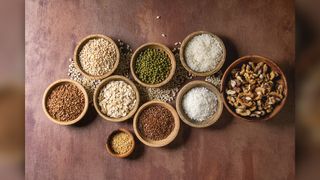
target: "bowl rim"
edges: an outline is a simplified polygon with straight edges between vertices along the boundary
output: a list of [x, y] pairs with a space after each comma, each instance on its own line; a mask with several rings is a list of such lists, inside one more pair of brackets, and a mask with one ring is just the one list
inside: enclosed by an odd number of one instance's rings
[[[114, 122], [122, 122], [127, 120], [133, 116], [137, 110], [139, 106], [140, 102], [140, 95], [138, 90], [134, 83], [129, 79], [123, 76], [118, 75], [114, 75], [102, 80], [96, 89], [95, 89], [93, 97], [94, 106], [99, 115], [105, 120], [107, 121]], [[134, 107], [126, 116], [119, 118], [115, 118], [109, 117], [101, 112], [100, 107], [98, 103], [98, 97], [101, 89], [107, 84], [111, 81], [116, 81], [114, 80], [119, 80], [123, 81], [132, 87], [133, 91], [135, 92], [136, 98], [136, 103]]]
[[[70, 79], [60, 79], [53, 82], [48, 86], [44, 92], [42, 100], [42, 107], [45, 114], [51, 121], [57, 124], [62, 125], [71, 125], [76, 123], [82, 119], [84, 117], [88, 110], [89, 104], [89, 100], [87, 92], [82, 85], [75, 81]], [[65, 83], [70, 83], [74, 85], [83, 93], [85, 101], [85, 105], [83, 110], [81, 114], [75, 119], [70, 121], [59, 121], [59, 120], [52, 117], [51, 116], [48, 111], [46, 107], [47, 98], [50, 92], [57, 86]]]
[[[139, 109], [135, 115], [133, 121], [133, 127], [135, 134], [140, 141], [146, 145], [152, 147], [162, 147], [167, 145], [173, 141], [177, 136], [180, 128], [180, 120], [179, 116], [174, 108], [174, 107], [167, 103], [159, 100], [152, 100], [143, 104]], [[175, 126], [171, 133], [164, 139], [157, 141], [151, 140], [147, 140], [141, 135], [137, 126], [140, 113], [146, 108], [154, 105], [160, 105], [170, 111], [174, 119]]]
[[[222, 94], [224, 105], [229, 112], [231, 114], [238, 119], [239, 119], [251, 122], [262, 122], [270, 120], [278, 114], [283, 108], [286, 103], [288, 94], [288, 88], [286, 76], [284, 72], [281, 69], [274, 61], [269, 58], [263, 56], [257, 55], [247, 55], [241, 57], [237, 59], [227, 68], [222, 77], [221, 82], [220, 90]], [[278, 108], [273, 110], [271, 114], [264, 116], [260, 118], [247, 118], [239, 115], [235, 113], [229, 105], [226, 99], [225, 92], [226, 86], [225, 86], [227, 79], [229, 76], [231, 71], [240, 64], [247, 62], [248, 62], [253, 59], [252, 58], [256, 59], [255, 61], [263, 62], [265, 63], [271, 68], [279, 73], [283, 82], [284, 88], [284, 92], [285, 96], [280, 104], [276, 106]]]
[[[151, 42], [143, 44], [136, 49], [133, 54], [131, 58], [130, 64], [130, 68], [131, 74], [135, 81], [139, 83], [141, 85], [145, 87], [156, 88], [156, 87], [160, 87], [168, 83], [173, 77], [175, 73], [176, 67], [176, 60], [174, 55], [170, 49], [166, 46], [160, 43]], [[148, 84], [143, 82], [137, 77], [135, 72], [134, 69], [134, 63], [135, 63], [137, 58], [141, 51], [151, 46], [152, 49], [152, 45], [153, 46], [157, 47], [165, 52], [168, 56], [170, 60], [171, 66], [171, 68], [169, 74], [164, 81], [161, 82], [157, 84]]]
[[[114, 73], [114, 72], [117, 68], [119, 64], [120, 58], [120, 52], [118, 47], [114, 40], [111, 38], [105, 35], [101, 34], [93, 34], [89, 35], [80, 40], [80, 41], [77, 45], [74, 50], [73, 58], [76, 69], [84, 76], [90, 79], [100, 80], [106, 78], [112, 74]], [[82, 69], [79, 60], [80, 62], [78, 55], [83, 46], [90, 40], [93, 39], [100, 39], [98, 38], [102, 38], [110, 42], [115, 46], [116, 54], [116, 59], [115, 63], [113, 67], [110, 71], [105, 74], [96, 76], [94, 75], [89, 74]]]
[[[199, 80], [195, 80], [188, 83], [180, 89], [177, 96], [176, 103], [177, 113], [178, 111], [179, 116], [183, 122], [192, 127], [197, 128], [203, 128], [211, 126], [219, 120], [222, 114], [223, 110], [223, 100], [222, 96], [220, 92], [216, 87], [209, 83], [204, 81]], [[182, 104], [183, 98], [185, 94], [195, 87], [204, 87], [215, 94], [217, 96], [218, 106], [216, 113], [211, 117], [205, 121], [208, 123], [200, 124], [193, 123], [193, 120], [190, 119], [186, 114], [183, 109]]]
[[[135, 140], [133, 134], [128, 130], [124, 128], [114, 129], [108, 136], [107, 139], [105, 146], [108, 153], [112, 156], [118, 158], [124, 158], [129, 156], [130, 155], [131, 155], [135, 148]], [[111, 149], [109, 142], [110, 144], [111, 139], [114, 134], [118, 133], [119, 132], [123, 132], [129, 135], [130, 139], [132, 140], [133, 144], [130, 150], [127, 152], [123, 154], [117, 154], [112, 151], [112, 147]]]
[[[197, 31], [193, 32], [186, 37], [185, 38], [182, 43], [181, 46], [179, 55], [182, 66], [190, 73], [196, 76], [209, 76], [214, 74], [220, 70], [224, 64], [225, 63], [226, 55], [226, 49], [224, 44], [221, 38], [218, 36], [210, 32], [200, 30], [202, 31]], [[184, 55], [185, 53], [185, 49], [190, 40], [194, 37], [202, 34], [208, 34], [215, 38], [222, 45], [223, 53], [222, 58], [218, 65], [213, 69], [209, 71], [203, 72], [198, 72], [193, 70], [187, 65], [186, 60]]]

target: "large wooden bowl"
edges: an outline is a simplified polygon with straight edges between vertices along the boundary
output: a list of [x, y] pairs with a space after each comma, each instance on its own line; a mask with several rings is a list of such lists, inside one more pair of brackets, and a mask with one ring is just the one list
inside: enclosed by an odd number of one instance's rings
[[[119, 63], [120, 59], [120, 54], [119, 49], [115, 42], [109, 37], [104, 35], [98, 34], [92, 34], [94, 35], [90, 35], [84, 38], [79, 42], [74, 51], [74, 58], [75, 66], [79, 71], [81, 74], [90, 79], [95, 79], [100, 80], [98, 79], [103, 79], [111, 75], [116, 69]], [[86, 72], [82, 69], [79, 57], [80, 52], [85, 44], [89, 41], [93, 39], [99, 39], [102, 38], [110, 42], [115, 46], [116, 52], [116, 60], [114, 65], [112, 69], [108, 72], [100, 76], [100, 75], [98, 76], [92, 75]]]
[[[179, 117], [176, 111], [170, 104], [157, 100], [152, 100], [142, 105], [137, 112], [134, 117], [133, 124], [134, 131], [138, 139], [143, 143], [148, 146], [153, 147], [161, 147], [166, 145], [172, 142], [176, 137], [179, 131], [180, 126], [180, 122]], [[156, 105], [160, 105], [165, 108], [169, 110], [173, 116], [175, 125], [173, 130], [172, 131], [169, 136], [162, 140], [156, 141], [142, 136], [138, 128], [138, 120], [139, 116], [143, 110], [147, 108], [148, 107], [153, 106]]]
[[[114, 75], [115, 76], [111, 76], [102, 81], [96, 89], [93, 97], [94, 106], [99, 115], [104, 119], [108, 121], [115, 122], [121, 122], [126, 120], [133, 116], [137, 110], [139, 106], [140, 101], [140, 97], [139, 92], [137, 88], [133, 82], [124, 76]], [[110, 117], [101, 112], [101, 109], [99, 105], [98, 99], [101, 89], [111, 81], [123, 81], [129, 85], [131, 86], [135, 93], [136, 97], [136, 102], [134, 108], [125, 116], [120, 118], [116, 118]]]
[[[86, 91], [78, 82], [68, 79], [62, 79], [58, 80], [49, 85], [47, 89], [45, 90], [42, 101], [42, 106], [46, 116], [53, 122], [60, 125], [71, 125], [76, 123], [82, 119], [85, 115], [88, 109], [89, 104], [88, 95]], [[84, 108], [82, 112], [76, 119], [68, 121], [61, 121], [52, 117], [49, 113], [46, 106], [48, 96], [49, 96], [52, 91], [53, 90], [58, 86], [66, 83], [70, 83], [74, 85], [83, 93], [85, 101], [85, 104]]]
[[[122, 128], [115, 130], [110, 133], [107, 139], [106, 148], [108, 153], [112, 156], [118, 158], [124, 158], [129, 156], [134, 151], [135, 147], [135, 142], [134, 138], [132, 134], [129, 130]], [[111, 146], [110, 145], [111, 140], [114, 134], [119, 133], [119, 132], [123, 132], [129, 135], [130, 139], [131, 140], [133, 144], [132, 143], [132, 148], [127, 152], [123, 154], [117, 154], [113, 151]]]
[[[228, 67], [223, 76], [221, 81], [221, 86], [220, 88], [223, 95], [224, 103], [224, 104], [227, 109], [233, 116], [239, 118], [237, 119], [241, 119], [251, 121], [264, 121], [272, 119], [276, 114], [278, 114], [283, 107], [285, 103], [287, 98], [288, 88], [286, 78], [284, 74], [277, 64], [276, 64], [271, 60], [265, 57], [260, 56], [256, 55], [250, 55], [239, 58], [235, 61]], [[269, 66], [272, 70], [276, 72], [280, 75], [280, 79], [278, 82], [282, 84], [284, 89], [283, 94], [284, 92], [284, 97], [281, 102], [281, 103], [277, 105], [271, 113], [267, 114], [264, 116], [258, 118], [254, 117], [246, 117], [238, 115], [235, 111], [234, 107], [231, 106], [227, 101], [226, 89], [229, 79], [231, 72], [234, 68], [241, 68], [242, 64], [247, 63], [252, 62], [256, 63], [263, 62]]]
[[[137, 82], [143, 86], [146, 87], [152, 87], [150, 88], [160, 87], [168, 83], [172, 78], [175, 72], [176, 68], [176, 62], [175, 57], [169, 48], [162, 44], [158, 43], [148, 43], [141, 45], [134, 53], [131, 59], [130, 66], [131, 73], [136, 82]], [[161, 82], [157, 84], [148, 84], [141, 81], [137, 76], [135, 72], [135, 66], [136, 60], [141, 52], [149, 48], [154, 49], [159, 49], [165, 52], [168, 56], [170, 60], [171, 68], [169, 74], [164, 81]]]
[[[219, 91], [211, 84], [203, 81], [195, 80], [197, 81], [192, 81], [185, 85], [179, 92], [177, 96], [176, 103], [176, 105], [177, 111], [179, 115], [183, 122], [192, 127], [198, 128], [202, 128], [207, 127], [215, 123], [220, 117], [222, 113], [223, 109], [223, 100], [221, 95]], [[195, 87], [205, 87], [216, 95], [218, 103], [217, 110], [210, 118], [201, 122], [199, 122], [195, 121], [188, 117], [188, 116], [185, 112], [182, 105], [183, 98], [185, 94]]]
[[[190, 73], [196, 76], [209, 76], [215, 73], [220, 70], [223, 65], [225, 61], [226, 55], [226, 50], [223, 42], [219, 37], [212, 33], [205, 31], [197, 31], [188, 35], [183, 41], [181, 45], [180, 52], [180, 60], [184, 68]], [[187, 65], [185, 57], [185, 50], [190, 40], [194, 37], [202, 34], [208, 34], [210, 35], [219, 41], [222, 46], [223, 50], [223, 53], [222, 58], [218, 65], [213, 69], [209, 71], [203, 72], [198, 72], [193, 70]]]

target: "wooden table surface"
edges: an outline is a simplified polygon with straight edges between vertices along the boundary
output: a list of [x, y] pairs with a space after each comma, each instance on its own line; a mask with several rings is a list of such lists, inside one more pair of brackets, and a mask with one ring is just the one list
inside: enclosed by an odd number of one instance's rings
[[[86, 1], [48, 0], [31, 0], [26, 2], [26, 118], [26, 179], [53, 179], [57, 180], [76, 179], [183, 179], [248, 180], [252, 179], [261, 180], [294, 179], [295, 130], [294, 125], [294, 86], [295, 32], [294, 3], [290, 0], [219, 0], [206, 0], [200, 1], [190, 0], [176, 1], [162, 0], [157, 1], [105, 0]], [[177, 41], [181, 41], [190, 33], [199, 30], [210, 31], [222, 37], [227, 49], [227, 61], [223, 68], [239, 57], [250, 54], [256, 54], [272, 58], [286, 73], [289, 84], [289, 97], [284, 109], [271, 122], [255, 123], [242, 121], [231, 117], [229, 113], [225, 112], [217, 125], [203, 129], [190, 128], [183, 123], [177, 139], [166, 148], [150, 148], [139, 143], [135, 153], [130, 159], [116, 159], [108, 155], [104, 147], [107, 136], [112, 130], [121, 127], [126, 127], [132, 130], [132, 121], [121, 123], [104, 122], [101, 117], [91, 116], [84, 125], [66, 127], [57, 125], [47, 119], [41, 107], [41, 98], [46, 87], [52, 82], [61, 78], [67, 78], [68, 62], [78, 41], [87, 35], [97, 33], [105, 34], [115, 39], [120, 39], [130, 44], [134, 49], [143, 43], [152, 41], [163, 43], [171, 47]], [[160, 20], [155, 20], [158, 15], [162, 16]], [[167, 38], [161, 37], [162, 33], [166, 34]]]

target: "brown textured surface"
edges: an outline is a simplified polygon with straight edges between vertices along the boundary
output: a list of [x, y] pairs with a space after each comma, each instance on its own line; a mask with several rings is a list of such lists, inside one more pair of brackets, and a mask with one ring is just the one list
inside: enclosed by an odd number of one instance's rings
[[[35, 0], [26, 2], [26, 141], [26, 179], [153, 179], [207, 179], [246, 180], [255, 179], [259, 180], [294, 179], [294, 101], [293, 93], [294, 40], [294, 5], [292, 1], [264, 0], [213, 1], [207, 0], [199, 2], [189, 0], [183, 1], [132, 1], [128, 0], [62, 1]], [[262, 123], [252, 123], [233, 119], [228, 113], [224, 113], [217, 125], [204, 129], [196, 129], [188, 127], [183, 123], [177, 139], [166, 148], [149, 148], [138, 143], [134, 156], [129, 159], [117, 159], [108, 155], [104, 147], [107, 136], [114, 128], [125, 127], [132, 129], [131, 121], [124, 123], [111, 123], [103, 121], [100, 117], [87, 116], [86, 122], [76, 126], [65, 127], [54, 124], [46, 118], [41, 108], [41, 97], [46, 87], [54, 80], [67, 77], [68, 58], [72, 57], [73, 49], [79, 40], [88, 34], [101, 33], [121, 39], [136, 48], [143, 43], [153, 41], [172, 46], [174, 42], [183, 40], [186, 35], [196, 30], [207, 30], [221, 36], [227, 47], [227, 61], [224, 68], [238, 57], [249, 54], [258, 54], [275, 60], [287, 75], [289, 84], [289, 97], [284, 109], [273, 121]], [[154, 19], [158, 15], [162, 16], [160, 20]], [[161, 33], [167, 34], [166, 38], [161, 37]]]

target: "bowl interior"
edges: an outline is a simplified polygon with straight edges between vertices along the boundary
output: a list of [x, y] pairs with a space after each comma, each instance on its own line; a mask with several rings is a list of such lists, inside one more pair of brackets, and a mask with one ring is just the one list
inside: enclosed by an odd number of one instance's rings
[[[213, 124], [218, 120], [222, 113], [223, 109], [223, 101], [222, 96], [218, 90], [212, 85], [206, 82], [202, 81], [192, 81], [186, 85], [179, 91], [176, 102], [176, 107], [179, 115], [184, 122], [192, 127], [201, 128], [207, 127]], [[214, 93], [217, 97], [218, 104], [216, 113], [215, 113], [208, 119], [200, 122], [193, 120], [190, 118], [188, 116], [185, 112], [182, 105], [183, 99], [185, 94], [190, 90], [197, 87], [204, 87]]]
[[[135, 80], [136, 81], [143, 86], [148, 87], [160, 87], [164, 85], [169, 82], [172, 78], [175, 72], [176, 68], [176, 64], [175, 57], [169, 48], [168, 48], [164, 45], [157, 43], [148, 43], [139, 47], [134, 53], [131, 60], [130, 66], [132, 75]], [[165, 80], [157, 84], [148, 84], [141, 81], [137, 76], [135, 72], [135, 66], [136, 60], [140, 54], [140, 53], [149, 48], [154, 49], [159, 49], [165, 52], [168, 56], [170, 60], [171, 66], [171, 68], [167, 77]]]
[[[83, 118], [88, 109], [89, 100], [88, 99], [88, 95], [85, 89], [78, 83], [72, 80], [66, 79], [62, 79], [52, 83], [46, 90], [44, 94], [43, 99], [42, 105], [45, 113], [48, 118], [55, 123], [62, 125], [69, 125], [74, 124], [79, 121]], [[68, 121], [59, 121], [59, 120], [52, 117], [49, 113], [46, 105], [48, 96], [49, 96], [54, 89], [58, 86], [62, 85], [64, 84], [72, 84], [76, 86], [83, 94], [85, 99], [85, 104], [84, 108], [82, 112], [76, 119]]]
[[[180, 122], [179, 117], [177, 113], [174, 108], [170, 105], [166, 103], [156, 100], [152, 101], [150, 101], [142, 105], [139, 109], [134, 118], [134, 120], [133, 124], [135, 133], [139, 140], [143, 142], [145, 144], [152, 147], [161, 147], [166, 145], [173, 141], [177, 135], [180, 127]], [[157, 141], [150, 139], [141, 135], [140, 131], [138, 127], [139, 119], [138, 121], [139, 116], [143, 110], [147, 108], [148, 107], [153, 106], [156, 105], [160, 105], [165, 108], [169, 110], [173, 116], [175, 125], [173, 130], [172, 131], [169, 136], [168, 136], [164, 139]]]
[[[101, 116], [106, 120], [114, 122], [121, 122], [126, 120], [133, 116], [137, 110], [139, 106], [140, 101], [140, 97], [139, 92], [137, 88], [131, 80], [122, 76], [114, 75], [115, 76], [111, 76], [102, 81], [98, 87], [96, 89], [94, 93], [94, 104], [95, 108], [100, 116]], [[116, 118], [110, 117], [101, 112], [101, 108], [100, 107], [98, 98], [101, 90], [103, 88], [111, 81], [123, 81], [130, 85], [134, 91], [136, 96], [136, 102], [134, 108], [125, 116], [120, 118]]]
[[[188, 72], [197, 76], [208, 76], [213, 74], [220, 70], [223, 65], [225, 61], [226, 55], [226, 50], [223, 41], [217, 36], [209, 32], [205, 31], [197, 31], [188, 35], [183, 41], [181, 45], [180, 54], [180, 59], [183, 66]], [[194, 37], [202, 34], [208, 34], [217, 39], [217, 41], [219, 41], [222, 46], [223, 50], [223, 53], [222, 58], [218, 65], [213, 69], [209, 71], [205, 72], [198, 72], [193, 70], [187, 65], [185, 55], [185, 50], [190, 40]]]
[[[77, 69], [85, 76], [92, 79], [103, 79], [111, 75], [116, 69], [119, 63], [120, 57], [120, 53], [118, 47], [114, 41], [111, 38], [104, 35], [96, 34], [92, 35], [90, 35], [81, 40], [75, 49], [74, 54], [74, 61]], [[92, 75], [83, 70], [80, 61], [79, 56], [80, 52], [85, 44], [87, 44], [87, 42], [93, 39], [99, 39], [102, 38], [114, 44], [116, 51], [116, 60], [113, 68], [107, 73], [103, 75]]]
[[[115, 130], [111, 133], [110, 134], [107, 139], [106, 148], [109, 154], [110, 154], [115, 157], [123, 158], [129, 156], [133, 151], [135, 147], [135, 141], [133, 136], [131, 132], [125, 129], [121, 128], [116, 130]], [[123, 132], [129, 135], [130, 138], [133, 144], [132, 143], [132, 148], [127, 152], [123, 154], [118, 154], [114, 152], [111, 146], [111, 144], [110, 144], [112, 139], [115, 134], [120, 133], [118, 132]]]
[[[275, 116], [283, 107], [286, 101], [288, 91], [286, 78], [284, 74], [280, 68], [274, 62], [267, 58], [255, 55], [251, 55], [253, 56], [245, 56], [241, 58], [238, 59], [229, 66], [225, 72], [222, 78], [221, 89], [223, 95], [224, 103], [229, 112], [238, 118], [247, 120], [252, 121], [261, 120], [259, 121], [268, 120]], [[283, 90], [284, 96], [284, 97], [280, 104], [277, 105], [271, 113], [267, 114], [266, 115], [259, 118], [253, 117], [246, 117], [238, 115], [235, 111], [234, 107], [231, 106], [227, 101], [227, 95], [225, 91], [226, 91], [227, 84], [230, 78], [231, 71], [236, 68], [241, 68], [242, 64], [247, 63], [252, 62], [256, 63], [263, 62], [268, 65], [271, 69], [279, 74], [281, 78], [278, 79], [277, 82], [283, 85], [284, 91]]]

